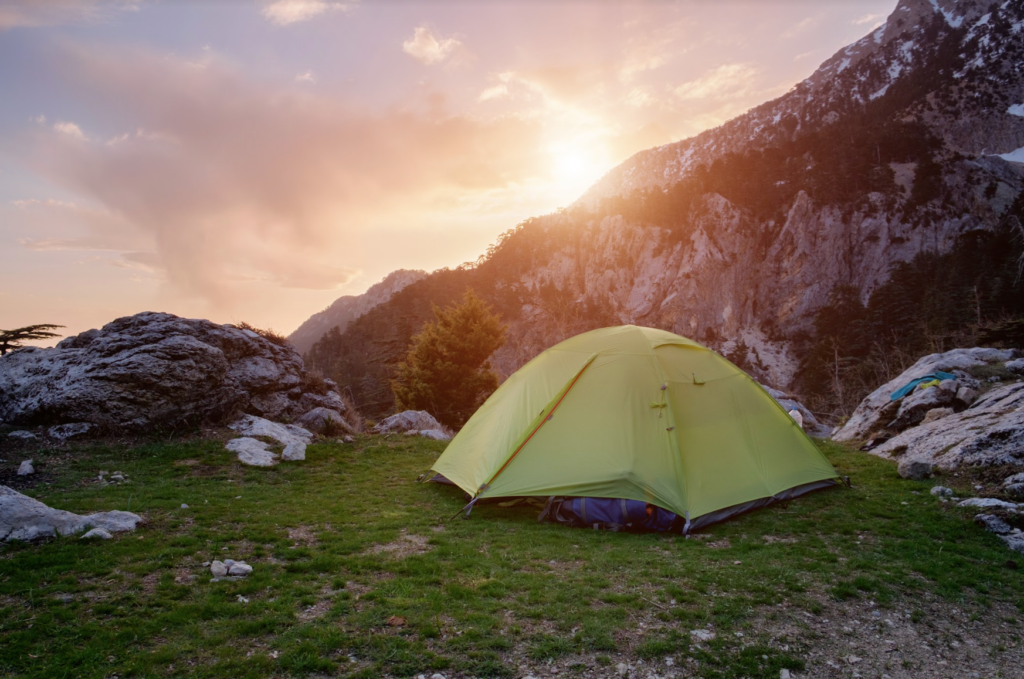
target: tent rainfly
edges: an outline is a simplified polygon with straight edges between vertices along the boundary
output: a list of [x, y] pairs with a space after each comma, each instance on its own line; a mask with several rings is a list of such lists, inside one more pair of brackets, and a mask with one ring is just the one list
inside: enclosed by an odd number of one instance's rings
[[748, 375], [715, 352], [687, 338], [657, 329], [629, 325], [599, 329], [576, 336], [544, 351], [506, 380], [470, 419], [431, 468], [474, 498], [554, 496], [635, 500], [671, 511], [684, 519], [684, 533], [739, 513], [836, 484], [840, 478], [833, 467], [789, 415]]

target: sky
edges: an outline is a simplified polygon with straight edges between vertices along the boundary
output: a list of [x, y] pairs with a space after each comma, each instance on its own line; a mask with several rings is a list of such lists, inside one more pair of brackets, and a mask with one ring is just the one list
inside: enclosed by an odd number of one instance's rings
[[896, 0], [624, 2], [473, 2], [285, 0], [120, 0], [0, 0], [0, 329], [55, 322], [71, 335], [147, 309], [232, 324], [241, 321], [287, 333], [341, 295], [359, 294], [397, 268], [433, 270], [476, 260], [503, 230], [570, 204], [607, 171], [637, 151], [691, 136], [785, 93], [837, 50], [867, 34], [893, 10]]

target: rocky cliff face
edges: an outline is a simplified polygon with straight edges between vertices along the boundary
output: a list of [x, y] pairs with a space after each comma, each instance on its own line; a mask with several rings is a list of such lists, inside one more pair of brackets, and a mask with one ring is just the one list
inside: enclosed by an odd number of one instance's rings
[[[639, 153], [600, 180], [567, 213], [537, 221], [535, 231], [576, 230], [576, 238], [555, 245], [549, 260], [520, 278], [528, 290], [553, 285], [576, 305], [587, 298], [610, 312], [604, 321], [636, 323], [664, 328], [707, 342], [728, 353], [747, 346], [746, 362], [773, 385], [789, 385], [797, 367], [791, 339], [812, 332], [813, 315], [837, 284], [854, 286], [865, 299], [887, 277], [893, 265], [925, 252], [947, 252], [962, 233], [999, 226], [1024, 184], [1024, 4], [1008, 2], [902, 0], [883, 27], [836, 54], [788, 94], [694, 138]], [[512, 327], [517, 340], [495, 359], [506, 370], [559, 334], [559, 316], [541, 303], [528, 303]], [[681, 187], [689, 187], [686, 200], [672, 200]], [[635, 206], [653, 203], [669, 215]], [[524, 351], [515, 344], [537, 344]]]
[[324, 310], [313, 315], [295, 330], [288, 338], [301, 354], [305, 354], [330, 328], [337, 327], [343, 332], [351, 321], [357, 318], [370, 309], [389, 300], [396, 293], [412, 283], [422, 279], [428, 274], [422, 270], [396, 270], [362, 294], [344, 296], [339, 298]]
[[[948, 253], [964, 234], [1010, 229], [1024, 217], [1024, 40], [1024, 3], [977, 0], [901, 0], [885, 25], [838, 53], [787, 94], [695, 138], [640, 152], [604, 177], [565, 212], [529, 220], [504, 236], [484, 262], [470, 270], [436, 273], [401, 293], [405, 296], [417, 289], [432, 303], [447, 303], [456, 284], [476, 288], [510, 324], [507, 343], [491, 361], [506, 376], [554, 342], [595, 327], [629, 322], [668, 329], [716, 348], [774, 387], [790, 387], [800, 362], [796, 347], [814, 331], [813, 317], [840, 284], [859, 290], [863, 301], [890, 276], [894, 266], [924, 253]], [[382, 364], [399, 360], [416, 328], [409, 321], [409, 304], [399, 314], [397, 299], [381, 305], [337, 341], [339, 356], [374, 338], [374, 360]], [[370, 375], [342, 368], [336, 377], [347, 384], [364, 381], [386, 392], [386, 369]]]
[[333, 383], [313, 378], [305, 372], [302, 360], [291, 346], [280, 346], [250, 330], [162, 313], [147, 312], [115, 320], [102, 328], [64, 339], [54, 348], [24, 348], [0, 358], [0, 423], [27, 426], [85, 422], [111, 431], [140, 431], [218, 421], [242, 412], [273, 418], [293, 419], [314, 408], [325, 407], [344, 413], [345, 406]]

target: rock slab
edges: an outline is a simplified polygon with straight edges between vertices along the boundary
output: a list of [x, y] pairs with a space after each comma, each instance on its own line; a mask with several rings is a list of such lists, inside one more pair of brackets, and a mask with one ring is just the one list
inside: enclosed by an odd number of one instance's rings
[[9, 541], [16, 540], [27, 541], [59, 535], [69, 535], [82, 532], [92, 528], [98, 528], [110, 533], [126, 532], [135, 529], [141, 519], [137, 514], [121, 511], [110, 511], [83, 516], [49, 507], [43, 503], [4, 486], [0, 486], [0, 540]]

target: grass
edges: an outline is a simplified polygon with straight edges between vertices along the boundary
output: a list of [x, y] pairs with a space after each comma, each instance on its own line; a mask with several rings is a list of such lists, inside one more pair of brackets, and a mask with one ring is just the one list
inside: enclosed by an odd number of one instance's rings
[[[994, 602], [1008, 602], [1024, 612], [1024, 578], [1006, 566], [1011, 554], [998, 539], [967, 522], [970, 513], [940, 503], [926, 492], [930, 484], [901, 480], [891, 463], [826, 442], [822, 449], [855, 487], [817, 493], [715, 526], [698, 538], [576, 530], [536, 522], [536, 506], [480, 504], [469, 519], [448, 520], [465, 502], [457, 488], [416, 483], [445, 445], [417, 438], [361, 437], [355, 445], [320, 444], [309, 447], [306, 461], [267, 469], [243, 468], [214, 440], [95, 445], [73, 450], [30, 451], [46, 484], [24, 491], [54, 506], [82, 513], [120, 508], [144, 514], [146, 526], [102, 544], [66, 537], [38, 544], [0, 545], [0, 677], [112, 677], [410, 676], [440, 671], [448, 676], [521, 677], [519, 667], [566, 662], [566, 676], [627, 661], [671, 659], [705, 677], [778, 677], [781, 669], [804, 669], [803, 649], [766, 635], [756, 623], [781, 604], [817, 615], [851, 599], [871, 599], [883, 607], [907, 606], [925, 594], [983, 610]], [[248, 579], [212, 583], [205, 562], [220, 558], [246, 559], [256, 569]], [[99, 470], [127, 472], [129, 483], [102, 487], [93, 482]], [[710, 643], [691, 642], [690, 630], [708, 628], [717, 633]]]

